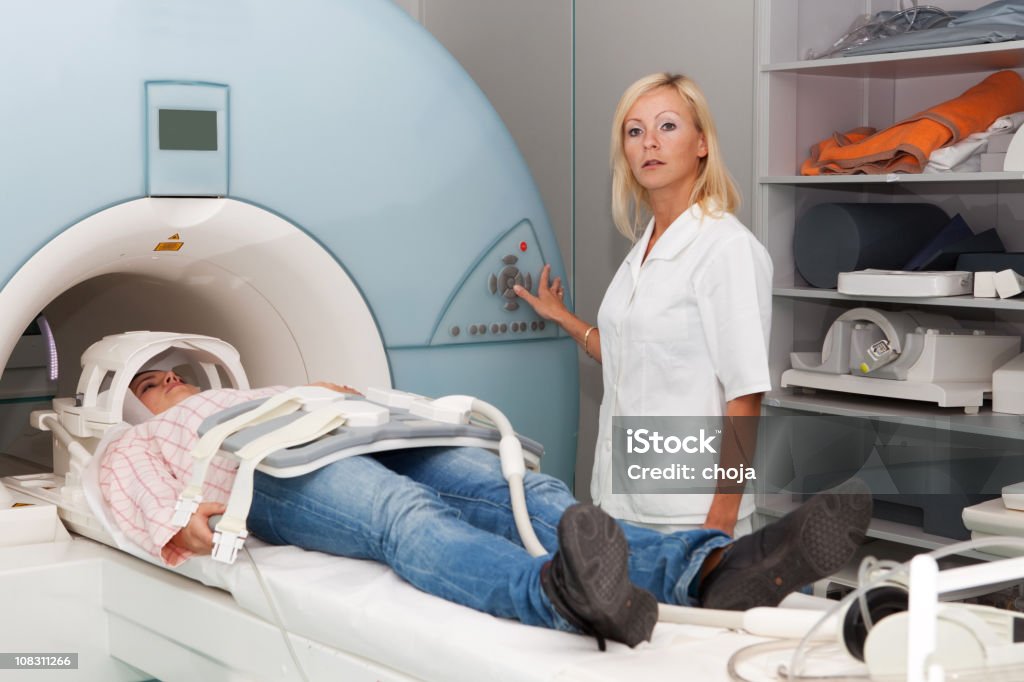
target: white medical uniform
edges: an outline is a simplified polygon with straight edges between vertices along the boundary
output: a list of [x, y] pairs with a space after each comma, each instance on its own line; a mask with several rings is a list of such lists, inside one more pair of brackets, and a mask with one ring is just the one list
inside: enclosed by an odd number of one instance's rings
[[[604, 389], [591, 490], [593, 500], [614, 517], [654, 524], [702, 524], [709, 508], [713, 494], [612, 494], [612, 416], [722, 416], [727, 402], [741, 396], [770, 390], [768, 348], [771, 323], [772, 262], [766, 250], [738, 219], [728, 212], [714, 218], [695, 205], [678, 217], [655, 244], [644, 263], [643, 257], [653, 230], [653, 219], [619, 268], [606, 293], [598, 314]], [[748, 494], [740, 504], [740, 519], [753, 513], [753, 501]]]

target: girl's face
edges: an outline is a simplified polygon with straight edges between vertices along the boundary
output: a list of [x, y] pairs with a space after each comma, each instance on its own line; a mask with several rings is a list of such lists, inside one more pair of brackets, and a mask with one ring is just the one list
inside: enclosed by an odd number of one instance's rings
[[172, 371], [151, 370], [140, 373], [134, 377], [129, 387], [135, 395], [154, 415], [162, 412], [176, 405], [186, 398], [201, 392], [198, 387], [186, 383]]
[[699, 159], [706, 157], [708, 152], [704, 135], [697, 130], [689, 107], [675, 88], [664, 86], [656, 89], [640, 97], [627, 112], [623, 125], [624, 153], [634, 177], [650, 194], [666, 192], [683, 192], [688, 196], [698, 175]]

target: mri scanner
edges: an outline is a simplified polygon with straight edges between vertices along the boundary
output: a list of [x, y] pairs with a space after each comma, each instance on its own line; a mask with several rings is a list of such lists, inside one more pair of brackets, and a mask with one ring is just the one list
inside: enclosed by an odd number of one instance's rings
[[0, 52], [5, 63], [22, 65], [0, 75], [8, 99], [0, 114], [4, 150], [0, 174], [0, 367], [5, 365], [22, 333], [40, 313], [50, 322], [60, 362], [59, 396], [72, 393], [83, 350], [104, 335], [134, 329], [200, 333], [224, 339], [239, 349], [254, 386], [328, 380], [359, 386], [391, 386], [428, 395], [469, 392], [502, 408], [521, 432], [545, 444], [544, 470], [572, 483], [578, 405], [575, 342], [516, 302], [511, 283], [533, 284], [544, 262], [564, 277], [561, 254], [526, 166], [498, 116], [459, 65], [415, 22], [386, 0], [274, 2], [102, 2], [43, 1], [8, 10], [0, 28]]
[[531, 176], [510, 135], [477, 86], [429, 34], [388, 0], [303, 0], [298, 2], [46, 0], [5, 8], [0, 34], [2, 69], [5, 105], [0, 108], [0, 367], [6, 367], [25, 330], [41, 315], [49, 323], [59, 361], [56, 395], [72, 395], [83, 350], [105, 335], [135, 329], [190, 332], [223, 338], [239, 349], [253, 385], [300, 384], [323, 379], [359, 386], [390, 386], [427, 395], [470, 393], [501, 407], [520, 431], [546, 445], [543, 470], [572, 483], [578, 411], [577, 355], [574, 341], [517, 303], [511, 285], [533, 286], [544, 262], [564, 278], [562, 257]]

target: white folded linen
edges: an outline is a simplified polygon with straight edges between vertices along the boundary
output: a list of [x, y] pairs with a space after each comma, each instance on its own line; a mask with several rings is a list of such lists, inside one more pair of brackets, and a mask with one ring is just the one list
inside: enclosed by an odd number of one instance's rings
[[988, 139], [994, 135], [1016, 131], [1024, 122], [1024, 112], [1017, 112], [996, 119], [986, 131], [972, 134], [958, 142], [935, 150], [930, 157], [923, 172], [928, 173], [955, 172], [977, 172], [981, 170], [981, 154], [987, 152]]

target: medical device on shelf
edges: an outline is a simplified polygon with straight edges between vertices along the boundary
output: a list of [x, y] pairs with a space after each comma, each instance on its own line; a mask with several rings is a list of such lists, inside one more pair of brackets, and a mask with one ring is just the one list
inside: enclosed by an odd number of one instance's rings
[[1020, 352], [1020, 337], [988, 334], [981, 330], [966, 329], [950, 317], [917, 311], [894, 312], [868, 308], [857, 308], [841, 314], [827, 332], [821, 353], [793, 352], [790, 356], [793, 368], [783, 373], [781, 386], [831, 390], [866, 395], [933, 402], [943, 407], [963, 407], [968, 414], [976, 413], [983, 402], [985, 394], [992, 392], [993, 372]]
[[924, 297], [936, 297], [968, 295], [973, 292], [974, 273], [959, 271], [910, 271], [868, 269], [859, 271], [838, 273], [838, 293], [861, 296]]
[[994, 284], [998, 293], [1001, 298], [1012, 298], [1019, 295], [1024, 292], [1024, 278], [1014, 270], [1010, 269], [1006, 269], [996, 273], [994, 277]]
[[979, 271], [974, 273], [974, 296], [981, 298], [1013, 298], [1024, 292], [1024, 278], [1012, 269], [1005, 269], [1000, 271]]
[[[1001, 498], [1004, 505], [1007, 509], [1019, 511], [1024, 511], [1024, 482], [1019, 482], [1002, 487]], [[1024, 524], [1022, 524], [1022, 530], [1024, 530]]]
[[[970, 531], [973, 539], [1000, 536], [1018, 538], [1024, 541], [1024, 482], [1017, 482], [1002, 487], [1000, 497], [963, 508], [962, 515], [964, 526]], [[996, 546], [991, 553], [1003, 556], [1024, 556], [1024, 546], [1014, 547], [1007, 547]]]
[[1024, 415], [1024, 353], [1015, 357], [997, 369], [993, 375], [992, 408], [994, 412]]
[[973, 297], [978, 298], [996, 298], [998, 294], [995, 283], [995, 272], [987, 271], [979, 271], [974, 273]]
[[1015, 611], [954, 601], [1020, 581], [1024, 574], [1024, 556], [940, 570], [937, 559], [970, 549], [985, 549], [1000, 543], [1013, 544], [1024, 554], [1024, 539], [995, 538], [969, 541], [916, 556], [904, 565], [867, 558], [861, 568], [859, 586], [826, 611], [788, 608], [754, 608], [738, 616], [731, 626], [758, 636], [790, 641], [758, 643], [734, 654], [728, 666], [735, 670], [743, 660], [765, 651], [789, 650], [790, 654], [777, 669], [777, 679], [826, 679], [807, 670], [819, 647], [835, 665], [846, 654], [850, 663], [861, 662], [866, 671], [841, 679], [904, 680], [911, 682], [933, 682], [956, 679], [1019, 679], [1024, 668], [1024, 645], [1019, 634], [1024, 626], [1024, 614]]
[[[195, 450], [192, 480], [180, 496], [171, 524], [184, 527], [202, 499], [202, 486], [210, 460], [217, 455], [237, 458], [240, 464], [227, 510], [216, 527], [213, 559], [232, 564], [248, 533], [244, 525], [251, 504], [253, 473], [257, 469], [278, 477], [298, 476], [349, 456], [406, 448], [442, 445], [483, 447], [498, 451], [503, 475], [509, 483], [515, 520], [525, 547], [535, 556], [546, 553], [533, 531], [527, 515], [523, 482], [527, 462], [536, 467], [544, 451], [540, 444], [516, 435], [506, 417], [495, 407], [470, 396], [447, 396], [436, 400], [392, 389], [370, 389], [366, 400], [312, 385], [290, 389], [263, 401], [251, 401], [222, 411], [203, 421]], [[132, 376], [154, 362], [193, 374], [202, 389], [249, 388], [236, 348], [221, 340], [206, 336], [160, 332], [129, 332], [103, 338], [85, 350], [76, 398], [55, 398], [52, 410], [33, 412], [31, 425], [54, 434], [55, 473], [8, 478], [7, 482], [21, 491], [58, 505], [62, 518], [78, 533], [115, 545], [87, 491], [89, 473], [95, 474], [94, 454], [101, 456], [105, 438], [121, 427], [125, 399]]]

